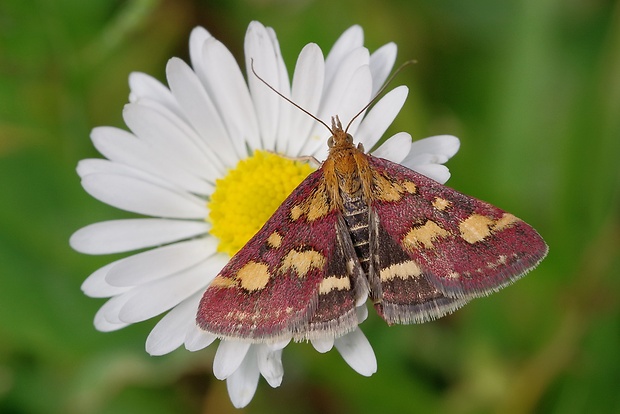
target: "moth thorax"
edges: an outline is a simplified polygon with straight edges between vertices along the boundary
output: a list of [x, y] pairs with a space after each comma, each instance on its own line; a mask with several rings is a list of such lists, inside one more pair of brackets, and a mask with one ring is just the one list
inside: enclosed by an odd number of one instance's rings
[[361, 191], [354, 195], [344, 192], [341, 193], [343, 201], [343, 214], [352, 242], [357, 257], [365, 273], [368, 275], [370, 260], [369, 225], [369, 211], [367, 202], [363, 198]]
[[339, 177], [339, 188], [340, 192], [347, 195], [349, 199], [356, 199], [363, 196], [362, 184], [357, 174], [349, 174]]

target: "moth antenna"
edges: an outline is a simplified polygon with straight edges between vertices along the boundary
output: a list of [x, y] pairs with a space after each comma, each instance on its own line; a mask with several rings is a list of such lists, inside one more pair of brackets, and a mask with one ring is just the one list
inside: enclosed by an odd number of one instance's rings
[[309, 116], [318, 122], [326, 127], [330, 132], [333, 136], [334, 133], [330, 127], [323, 121], [287, 97], [280, 92], [266, 81], [260, 76], [256, 73], [254, 66], [254, 61], [251, 57], [251, 68], [252, 72], [261, 82], [278, 95], [285, 100]]
[[415, 60], [408, 60], [398, 67], [396, 70], [389, 78], [380, 89], [372, 99], [351, 119], [347, 125], [345, 132], [346, 134], [353, 121], [358, 117], [372, 105], [379, 97], [385, 90], [398, 74], [407, 66], [418, 62]]

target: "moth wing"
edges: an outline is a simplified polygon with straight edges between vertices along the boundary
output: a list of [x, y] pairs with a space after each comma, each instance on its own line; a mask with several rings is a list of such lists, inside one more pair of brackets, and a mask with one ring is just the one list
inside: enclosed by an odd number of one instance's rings
[[365, 303], [368, 297], [369, 289], [368, 280], [356, 254], [348, 229], [340, 212], [338, 213], [336, 228], [334, 252], [328, 262], [318, 290], [317, 306], [307, 324], [301, 331], [297, 339], [315, 339], [325, 337], [333, 338], [341, 336], [355, 329], [359, 323], [355, 308]]
[[468, 299], [447, 296], [434, 282], [433, 275], [421, 267], [389, 234], [382, 223], [375, 210], [371, 207], [370, 217], [371, 239], [371, 258], [370, 285], [371, 297], [379, 314], [389, 323], [422, 323], [439, 318], [454, 311], [467, 303]]
[[[205, 291], [198, 308], [197, 323], [199, 327], [222, 338], [247, 340], [251, 342], [274, 342], [292, 337], [299, 339], [310, 339], [327, 335], [328, 331], [345, 333], [357, 327], [357, 320], [354, 312], [356, 297], [363, 294], [363, 286], [351, 280], [336, 280], [354, 275], [360, 264], [342, 268], [342, 264], [351, 258], [351, 250], [339, 234], [342, 230], [342, 217], [339, 211], [331, 206], [322, 173], [319, 169], [306, 178], [291, 194], [257, 233], [228, 263]], [[334, 303], [335, 298], [343, 303]]]
[[[465, 304], [470, 299], [490, 294], [517, 280], [534, 267], [546, 256], [548, 248], [541, 236], [529, 225], [511, 214], [478, 199], [465, 195], [398, 164], [382, 159], [369, 156], [375, 190], [375, 199], [371, 206], [376, 223], [374, 232], [380, 251], [375, 275], [381, 286], [382, 311], [386, 320], [391, 323], [421, 322], [442, 316]], [[384, 263], [380, 257], [385, 245], [397, 250], [395, 256]], [[430, 305], [423, 300], [427, 296], [431, 298]], [[397, 263], [407, 263], [399, 268]], [[410, 296], [415, 299], [408, 302]]]

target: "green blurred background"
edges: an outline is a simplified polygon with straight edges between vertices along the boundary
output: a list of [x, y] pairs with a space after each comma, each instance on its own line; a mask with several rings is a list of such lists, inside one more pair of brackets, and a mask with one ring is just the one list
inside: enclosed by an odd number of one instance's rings
[[398, 63], [415, 57], [419, 63], [400, 74], [396, 83], [410, 86], [410, 98], [391, 131], [407, 130], [415, 139], [446, 132], [461, 137], [462, 149], [449, 164], [453, 175], [449, 185], [513, 212], [535, 226], [550, 245], [550, 255], [532, 274], [496, 295], [475, 301], [450, 317], [426, 325], [388, 327], [374, 314], [362, 326], [376, 352], [379, 370], [369, 379], [354, 373], [335, 351], [320, 356], [307, 343], [287, 347], [284, 355], [285, 375], [282, 387], [272, 390], [262, 379], [253, 401], [242, 413], [603, 413], [620, 412], [620, 224], [619, 220], [620, 92], [620, 4], [603, 0], [416, 1], [394, 0], [223, 0], [209, 1], [3, 0], [0, 11], [0, 413], [234, 413], [223, 382], [214, 379], [211, 368], [215, 346], [194, 354], [181, 349], [165, 357], [148, 357], [143, 348], [154, 320], [111, 333], [96, 332], [91, 318], [103, 301], [82, 296], [79, 285], [88, 274], [117, 257], [90, 257], [73, 252], [66, 242], [73, 231], [92, 222], [130, 216], [91, 199], [81, 188], [74, 168], [79, 159], [98, 156], [88, 139], [91, 127], [102, 125], [123, 126], [121, 112], [128, 95], [127, 76], [132, 71], [143, 71], [165, 80], [165, 63], [170, 56], [188, 57], [188, 37], [193, 26], [204, 25], [241, 59], [244, 33], [250, 19], [275, 27], [290, 71], [303, 44], [315, 40], [326, 52], [343, 30], [356, 23], [363, 25], [370, 50], [392, 40], [399, 45]]

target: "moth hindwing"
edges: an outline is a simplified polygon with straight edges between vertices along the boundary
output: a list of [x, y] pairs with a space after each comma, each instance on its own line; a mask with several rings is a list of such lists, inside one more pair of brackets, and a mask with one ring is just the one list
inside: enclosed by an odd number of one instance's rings
[[353, 145], [351, 136], [345, 133], [338, 122], [333, 122], [329, 156], [319, 169], [311, 174], [297, 187], [259, 231], [226, 265], [204, 293], [197, 312], [197, 325], [221, 338], [259, 342], [275, 342], [292, 337], [299, 340], [341, 336], [355, 329], [359, 323], [355, 309], [370, 296], [379, 315], [389, 323], [419, 323], [438, 318], [457, 309], [475, 297], [487, 295], [504, 287], [535, 267], [546, 255], [548, 248], [538, 233], [530, 226], [511, 214], [489, 204], [455, 191], [398, 164], [368, 155]]

